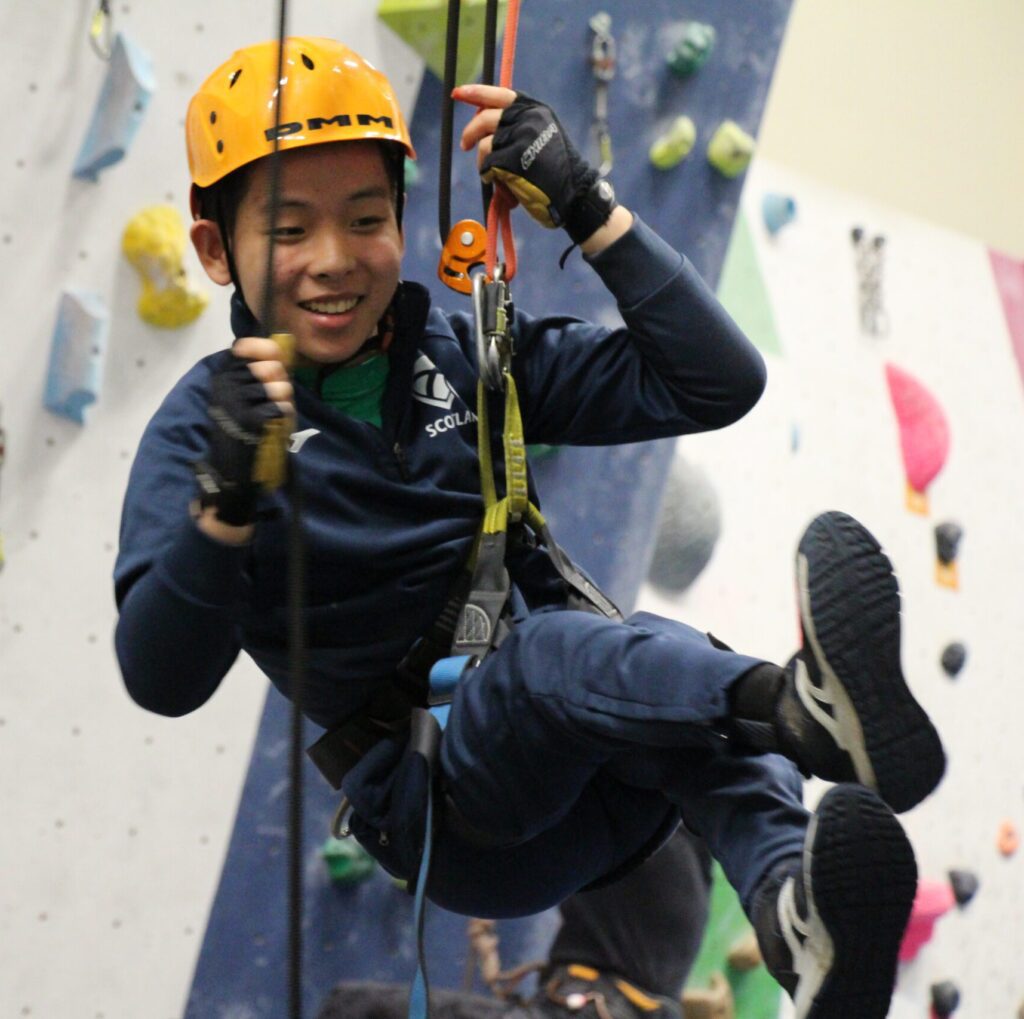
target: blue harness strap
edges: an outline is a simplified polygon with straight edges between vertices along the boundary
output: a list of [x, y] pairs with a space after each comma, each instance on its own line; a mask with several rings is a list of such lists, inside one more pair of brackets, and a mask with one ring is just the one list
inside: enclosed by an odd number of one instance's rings
[[443, 730], [447, 722], [452, 698], [459, 682], [468, 669], [473, 667], [475, 660], [471, 655], [443, 658], [432, 667], [429, 678], [429, 709], [414, 708], [411, 715], [410, 752], [418, 754], [424, 759], [427, 776], [426, 809], [423, 846], [414, 894], [414, 926], [417, 944], [417, 966], [410, 992], [408, 1019], [428, 1019], [430, 1014], [429, 1001], [429, 985], [427, 977], [423, 934], [426, 902], [425, 892], [429, 879], [434, 829], [434, 799], [437, 774], [437, 759]]

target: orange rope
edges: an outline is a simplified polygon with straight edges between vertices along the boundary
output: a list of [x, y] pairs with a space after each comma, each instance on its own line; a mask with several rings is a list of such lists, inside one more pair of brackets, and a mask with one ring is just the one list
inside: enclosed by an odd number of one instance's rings
[[[516, 273], [517, 264], [513, 233], [511, 228], [510, 211], [518, 203], [501, 184], [496, 184], [487, 216], [486, 274], [493, 280], [497, 259], [498, 235], [500, 229], [502, 245], [505, 257], [504, 281], [510, 281]], [[520, 0], [508, 0], [499, 82], [502, 87], [511, 88], [519, 20]]]

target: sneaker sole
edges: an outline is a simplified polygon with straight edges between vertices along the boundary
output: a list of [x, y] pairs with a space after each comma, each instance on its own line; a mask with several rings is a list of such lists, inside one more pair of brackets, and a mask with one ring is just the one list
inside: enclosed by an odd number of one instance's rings
[[822, 699], [833, 707], [836, 740], [852, 759], [858, 781], [875, 790], [898, 813], [912, 808], [936, 788], [945, 770], [945, 757], [937, 731], [906, 685], [900, 662], [900, 593], [891, 563], [869, 531], [851, 516], [833, 511], [817, 517], [804, 534], [796, 554], [801, 625], [805, 643], [820, 666]]
[[[913, 850], [900, 824], [886, 805], [872, 791], [851, 784], [830, 788], [822, 800], [809, 828], [804, 851], [803, 870], [811, 936], [826, 945], [830, 939], [832, 952], [825, 971], [810, 1001], [803, 1000], [798, 985], [796, 1019], [885, 1019], [895, 984], [899, 950], [916, 893], [917, 871]], [[821, 926], [828, 934], [822, 939]]]

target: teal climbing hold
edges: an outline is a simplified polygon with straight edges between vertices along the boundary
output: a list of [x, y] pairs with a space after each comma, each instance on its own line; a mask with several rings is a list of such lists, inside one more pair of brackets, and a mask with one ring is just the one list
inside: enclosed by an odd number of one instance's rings
[[321, 849], [321, 855], [325, 861], [332, 881], [337, 883], [352, 884], [369, 877], [376, 865], [372, 857], [353, 839], [338, 839], [330, 836]]
[[692, 21], [687, 23], [683, 37], [673, 48], [667, 56], [667, 63], [672, 72], [678, 76], [685, 77], [695, 72], [707, 61], [714, 47], [716, 36], [714, 26], [700, 22]]

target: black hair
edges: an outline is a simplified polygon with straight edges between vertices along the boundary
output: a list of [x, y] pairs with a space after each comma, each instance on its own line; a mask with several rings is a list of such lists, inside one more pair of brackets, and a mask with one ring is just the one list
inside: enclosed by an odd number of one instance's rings
[[[230, 246], [238, 210], [248, 190], [253, 163], [238, 168], [219, 181], [205, 188], [196, 186], [199, 217], [212, 220], [218, 224], [226, 245]], [[398, 226], [401, 230], [404, 204], [405, 149], [401, 144], [390, 142], [379, 142], [391, 190]]]
[[231, 280], [241, 295], [241, 286], [233, 255], [233, 236], [238, 210], [250, 184], [252, 164], [246, 164], [208, 187], [195, 186], [199, 218], [211, 220], [216, 223], [220, 232]]

